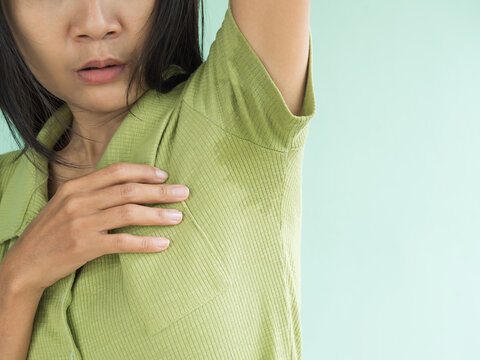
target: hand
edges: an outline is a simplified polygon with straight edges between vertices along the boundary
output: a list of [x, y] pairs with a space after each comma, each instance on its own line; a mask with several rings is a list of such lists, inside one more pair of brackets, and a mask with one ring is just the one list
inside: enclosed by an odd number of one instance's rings
[[171, 191], [178, 187], [188, 189], [185, 185], [160, 184], [167, 179], [158, 178], [155, 172], [156, 168], [148, 165], [128, 163], [116, 163], [84, 176], [70, 180], [61, 185], [55, 194], [17, 240], [4, 257], [1, 264], [18, 288], [23, 291], [40, 292], [74, 271], [89, 261], [105, 254], [133, 252], [158, 252], [168, 248], [168, 239], [138, 236], [125, 233], [108, 234], [108, 230], [134, 224], [141, 225], [173, 225], [181, 222], [181, 217], [173, 220], [168, 216], [173, 213], [183, 214], [175, 209], [154, 208], [135, 204], [142, 203], [178, 202], [186, 199], [190, 195], [175, 196]]

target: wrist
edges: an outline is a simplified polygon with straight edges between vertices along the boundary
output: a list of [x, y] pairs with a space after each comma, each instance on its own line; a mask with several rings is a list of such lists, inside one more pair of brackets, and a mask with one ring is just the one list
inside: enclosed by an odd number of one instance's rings
[[0, 292], [2, 296], [16, 297], [19, 296], [27, 296], [30, 298], [36, 298], [40, 299], [43, 293], [44, 289], [39, 287], [34, 286], [13, 271], [11, 269], [6, 261], [2, 261], [0, 264]]

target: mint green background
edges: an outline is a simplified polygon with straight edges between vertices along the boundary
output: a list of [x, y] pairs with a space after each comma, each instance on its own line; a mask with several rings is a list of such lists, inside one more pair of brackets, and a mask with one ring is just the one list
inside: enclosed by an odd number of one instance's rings
[[[314, 51], [314, 80], [318, 114], [311, 122], [304, 158], [303, 185], [302, 280], [302, 319], [304, 359], [349, 360], [480, 359], [480, 296], [478, 276], [480, 272], [480, 167], [479, 120], [480, 49], [479, 2], [472, 0], [447, 1], [313, 0], [311, 4], [311, 27]], [[225, 0], [206, 0], [207, 50], [223, 18], [227, 5]], [[4, 122], [1, 122], [0, 153], [15, 149]]]

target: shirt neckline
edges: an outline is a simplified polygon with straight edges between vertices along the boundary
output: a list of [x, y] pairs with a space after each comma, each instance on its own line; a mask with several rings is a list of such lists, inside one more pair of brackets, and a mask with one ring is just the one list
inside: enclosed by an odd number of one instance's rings
[[[175, 105], [182, 97], [184, 86], [188, 80], [181, 83], [167, 93], [161, 93], [154, 89], [148, 89], [135, 103], [125, 117], [110, 140], [104, 152], [94, 169], [98, 170], [116, 162], [126, 162], [155, 165], [157, 152], [164, 130]], [[17, 160], [17, 164], [4, 189], [0, 204], [0, 244], [14, 237], [20, 236], [28, 225], [38, 214], [48, 202], [48, 176], [40, 172], [28, 159], [25, 154]], [[65, 131], [66, 127], [59, 123], [54, 117], [61, 119], [67, 125], [71, 125], [73, 116], [67, 104], [62, 104], [45, 123], [36, 138], [51, 150]], [[37, 165], [48, 174], [48, 161], [29, 148], [27, 152]]]

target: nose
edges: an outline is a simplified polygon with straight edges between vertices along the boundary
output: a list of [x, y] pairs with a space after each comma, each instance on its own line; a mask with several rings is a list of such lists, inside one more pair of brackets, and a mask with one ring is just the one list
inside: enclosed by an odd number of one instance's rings
[[72, 21], [71, 28], [71, 35], [77, 40], [85, 41], [86, 40], [101, 40], [105, 38], [115, 38], [119, 36], [121, 31], [121, 25], [115, 14], [115, 1], [89, 0], [80, 1], [76, 0], [76, 4], [75, 15]]

